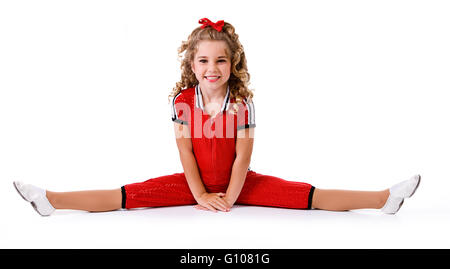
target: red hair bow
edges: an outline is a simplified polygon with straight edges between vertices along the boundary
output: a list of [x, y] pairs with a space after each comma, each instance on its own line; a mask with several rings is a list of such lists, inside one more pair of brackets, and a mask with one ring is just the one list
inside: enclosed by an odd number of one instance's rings
[[200, 27], [202, 28], [206, 28], [204, 27], [210, 26], [212, 27], [219, 32], [221, 32], [222, 28], [224, 25], [224, 21], [222, 20], [218, 21], [215, 23], [211, 22], [209, 19], [205, 18], [201, 19], [199, 21], [200, 24], [204, 24]]

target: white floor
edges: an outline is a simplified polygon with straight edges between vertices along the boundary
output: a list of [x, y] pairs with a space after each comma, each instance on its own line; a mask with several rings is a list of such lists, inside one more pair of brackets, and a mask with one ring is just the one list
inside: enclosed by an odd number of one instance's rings
[[0, 248], [217, 248], [221, 249], [228, 248], [450, 248], [450, 234], [447, 229], [450, 225], [449, 205], [442, 204], [438, 206], [437, 200], [424, 199], [427, 195], [427, 189], [423, 188], [416, 193], [414, 197], [406, 201], [399, 213], [395, 215], [385, 215], [375, 210], [360, 210], [348, 212], [333, 212], [317, 210], [298, 210], [237, 205], [228, 213], [215, 213], [196, 210], [191, 206], [155, 208], [99, 213], [90, 213], [79, 211], [64, 210], [56, 211], [51, 217], [41, 217], [13, 191], [7, 193], [10, 204], [3, 208], [2, 220], [0, 224], [1, 232]]

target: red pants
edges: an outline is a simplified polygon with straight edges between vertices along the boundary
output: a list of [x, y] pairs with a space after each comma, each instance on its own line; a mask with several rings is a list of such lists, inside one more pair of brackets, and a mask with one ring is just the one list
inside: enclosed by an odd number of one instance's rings
[[[264, 206], [305, 209], [311, 209], [312, 198], [314, 191], [314, 187], [307, 183], [297, 182], [284, 180], [276, 177], [259, 174], [250, 170], [247, 174], [243, 188], [235, 204], [240, 204]], [[140, 183], [129, 184], [122, 187], [122, 208], [154, 207], [167, 206], [190, 205], [197, 204], [188, 186], [184, 173], [178, 173], [170, 175], [154, 178]], [[213, 186], [204, 184], [207, 192], [226, 192], [227, 185], [215, 185]]]

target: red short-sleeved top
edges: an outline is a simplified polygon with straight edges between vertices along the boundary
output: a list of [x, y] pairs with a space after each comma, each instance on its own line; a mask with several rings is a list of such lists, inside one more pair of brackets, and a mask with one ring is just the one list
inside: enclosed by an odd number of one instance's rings
[[171, 107], [172, 113], [172, 121], [189, 126], [194, 153], [203, 182], [207, 185], [227, 185], [231, 175], [232, 166], [236, 156], [236, 147], [237, 130], [256, 127], [255, 120], [255, 111], [253, 101], [244, 99], [242, 104], [237, 104], [238, 111], [234, 112], [235, 99], [230, 97], [230, 92], [228, 87], [220, 112], [213, 118], [204, 111], [203, 99], [200, 87], [197, 86], [183, 90], [173, 98]]

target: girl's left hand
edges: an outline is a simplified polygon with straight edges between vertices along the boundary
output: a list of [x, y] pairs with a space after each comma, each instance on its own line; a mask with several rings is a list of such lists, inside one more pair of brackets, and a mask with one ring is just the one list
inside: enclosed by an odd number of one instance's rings
[[[198, 204], [193, 207], [199, 210], [202, 210], [209, 211], [209, 209], [199, 204]], [[225, 196], [221, 199], [225, 199], [228, 204], [230, 205], [230, 209], [226, 211], [229, 212], [233, 205], [233, 203], [232, 203], [226, 199], [226, 196]]]

